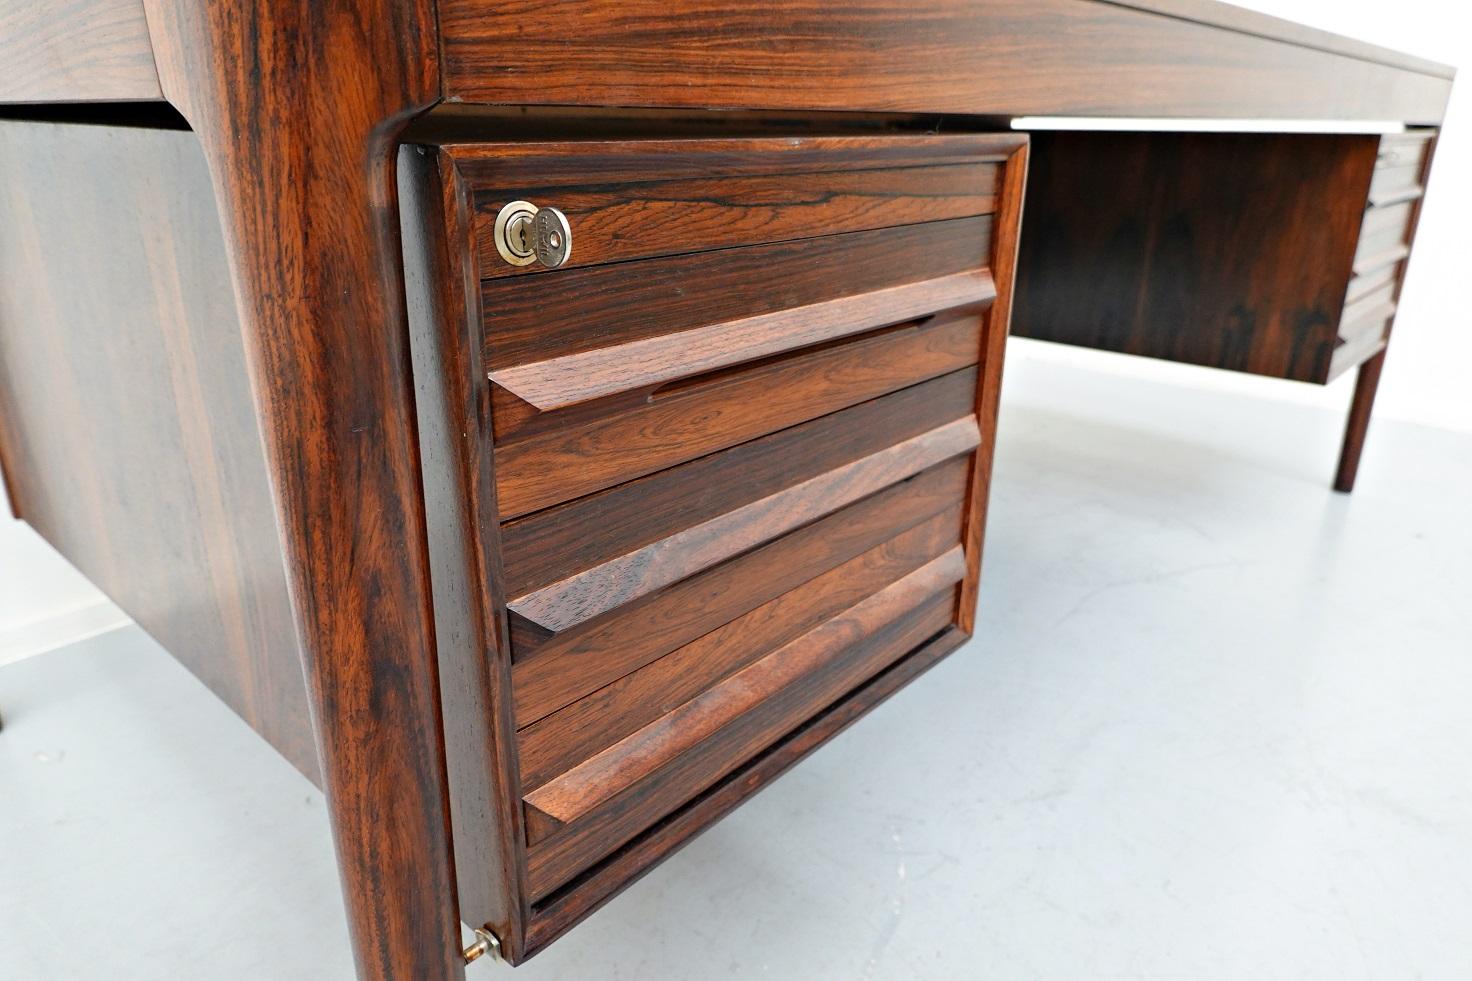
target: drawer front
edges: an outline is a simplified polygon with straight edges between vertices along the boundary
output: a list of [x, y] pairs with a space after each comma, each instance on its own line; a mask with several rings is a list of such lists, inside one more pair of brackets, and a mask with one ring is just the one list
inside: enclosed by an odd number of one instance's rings
[[819, 347], [729, 372], [714, 372], [666, 386], [551, 413], [497, 445], [497, 488], [501, 518], [509, 519], [587, 495], [977, 364], [981, 348], [981, 316], [959, 312], [880, 330], [840, 344]]
[[[495, 171], [474, 195], [484, 280], [485, 364], [492, 383], [499, 515], [509, 520], [597, 492], [973, 365], [979, 358], [981, 315], [997, 297], [988, 261], [1000, 157], [986, 139], [905, 137], [894, 140], [758, 140], [584, 146], [572, 165], [519, 159]], [[507, 201], [540, 200], [566, 211], [574, 242], [570, 264], [554, 270], [509, 265], [494, 250], [494, 216]]]
[[[771, 777], [772, 767], [866, 707], [960, 641], [973, 605], [1022, 182], [1025, 139], [1014, 135], [890, 136], [545, 144], [448, 148], [459, 201], [475, 270], [471, 351], [482, 393], [472, 413], [484, 457], [477, 524], [493, 557], [485, 600], [504, 627], [494, 705], [510, 744], [481, 755], [503, 782], [459, 791], [476, 814], [499, 793], [501, 813], [514, 810], [518, 881], [535, 936], [547, 936], [586, 891], [612, 890], [670, 844], [671, 827], [694, 829]], [[495, 246], [495, 217], [508, 201], [560, 208], [572, 232], [570, 260], [556, 268], [509, 265]]]
[[562, 272], [576, 267], [813, 238], [827, 235], [994, 213], [1000, 156], [990, 140], [925, 137], [817, 138], [792, 139], [649, 141], [498, 147], [486, 167], [473, 169], [475, 224], [484, 278], [546, 273], [541, 265], [513, 266], [501, 261], [492, 233], [500, 209], [514, 199], [555, 206], [566, 214], [573, 232], [573, 250]]

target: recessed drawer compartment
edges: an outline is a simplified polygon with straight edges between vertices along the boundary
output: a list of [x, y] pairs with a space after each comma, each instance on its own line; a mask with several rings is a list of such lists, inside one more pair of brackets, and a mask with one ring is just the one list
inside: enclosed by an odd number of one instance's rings
[[633, 878], [956, 646], [971, 631], [1028, 141], [1014, 134], [867, 135], [455, 145], [401, 154], [402, 196], [441, 229], [439, 264], [409, 262], [408, 284], [425, 286], [412, 321], [419, 405], [448, 405], [452, 426], [420, 425], [460, 908], [469, 923], [490, 925], [514, 963], [541, 947]]

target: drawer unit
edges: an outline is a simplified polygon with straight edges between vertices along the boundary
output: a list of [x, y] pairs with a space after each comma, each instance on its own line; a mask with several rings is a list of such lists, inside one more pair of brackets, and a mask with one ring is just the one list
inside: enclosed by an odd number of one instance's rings
[[1434, 139], [1431, 133], [1414, 131], [1381, 137], [1351, 274], [1329, 372], [1331, 379], [1355, 367], [1384, 350], [1392, 326], [1406, 261], [1409, 256]]
[[[525, 958], [917, 672], [958, 645], [972, 628], [1000, 365], [1007, 325], [1027, 142], [1012, 134], [887, 134], [466, 144], [408, 148], [401, 158], [406, 219], [427, 227], [424, 249], [407, 248], [420, 395], [424, 461], [460, 900], [465, 921], [494, 930], [513, 960]], [[432, 428], [443, 409], [462, 426]]]

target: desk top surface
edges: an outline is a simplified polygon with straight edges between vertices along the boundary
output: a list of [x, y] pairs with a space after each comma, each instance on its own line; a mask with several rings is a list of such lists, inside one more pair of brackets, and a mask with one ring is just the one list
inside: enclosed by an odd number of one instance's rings
[[[438, 0], [440, 82], [444, 101], [478, 104], [931, 112], [1006, 117], [1037, 115], [1353, 120], [1437, 124], [1442, 118], [1454, 71], [1447, 66], [1211, 0], [859, 0], [839, 5], [823, 0], [652, 0], [536, 2]], [[36, 0], [0, 0], [0, 103], [163, 102], [143, 0], [73, 0], [62, 10]]]

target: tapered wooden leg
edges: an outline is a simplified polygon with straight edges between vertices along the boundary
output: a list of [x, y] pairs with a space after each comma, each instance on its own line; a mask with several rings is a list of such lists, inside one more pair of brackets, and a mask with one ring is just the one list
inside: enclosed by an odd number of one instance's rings
[[190, 123], [209, 163], [231, 265], [254, 396], [264, 439], [302, 662], [307, 680], [358, 974], [364, 981], [453, 981], [464, 976], [454, 884], [417, 426], [410, 364], [394, 170], [397, 136], [406, 121], [438, 99], [435, 17], [427, 0], [145, 0], [163, 91]]
[[1377, 391], [1385, 354], [1383, 350], [1360, 366], [1356, 386], [1351, 404], [1334, 487], [1336, 491], [1347, 493], [1353, 489]]

